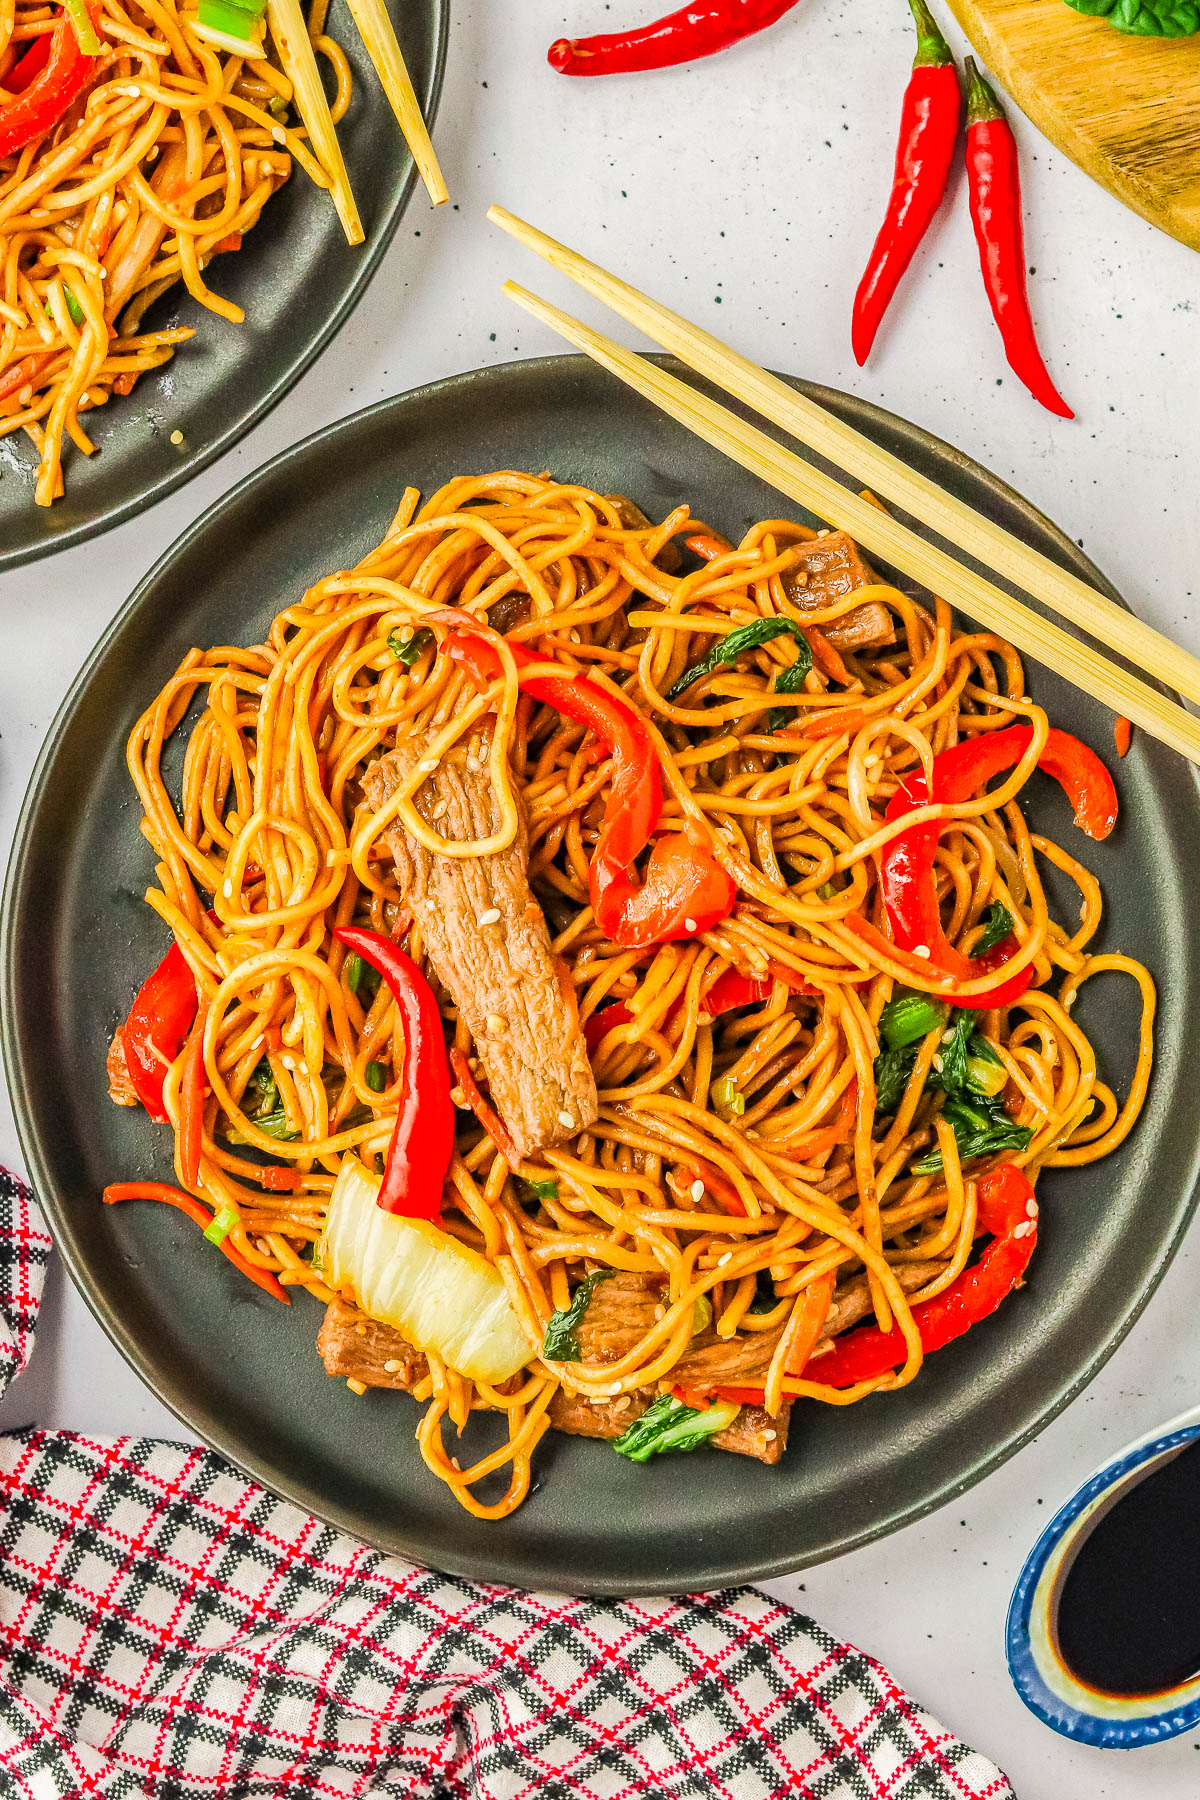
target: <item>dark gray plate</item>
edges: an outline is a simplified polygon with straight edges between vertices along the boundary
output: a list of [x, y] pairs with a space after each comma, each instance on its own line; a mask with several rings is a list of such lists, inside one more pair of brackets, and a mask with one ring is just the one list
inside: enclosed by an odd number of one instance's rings
[[[1049, 1172], [1042, 1185], [1044, 1231], [1028, 1286], [969, 1336], [932, 1359], [912, 1388], [844, 1411], [799, 1405], [786, 1458], [777, 1470], [712, 1452], [635, 1468], [602, 1445], [553, 1435], [537, 1454], [537, 1491], [511, 1520], [485, 1525], [465, 1515], [419, 1461], [411, 1401], [382, 1393], [359, 1398], [325, 1377], [313, 1348], [319, 1308], [301, 1295], [288, 1313], [243, 1281], [179, 1214], [146, 1204], [103, 1209], [98, 1191], [112, 1179], [171, 1176], [163, 1132], [107, 1100], [103, 1054], [111, 1030], [166, 940], [140, 898], [152, 873], [123, 759], [127, 730], [189, 646], [258, 641], [275, 611], [329, 569], [349, 566], [379, 539], [406, 482], [428, 491], [453, 474], [503, 467], [550, 469], [603, 490], [624, 490], [657, 517], [685, 496], [701, 516], [734, 535], [750, 520], [788, 510], [775, 495], [579, 358], [554, 358], [465, 375], [382, 404], [328, 429], [250, 477], [180, 540], [141, 585], [76, 682], [42, 755], [18, 829], [2, 918], [5, 1060], [29, 1170], [71, 1271], [105, 1329], [158, 1395], [211, 1444], [273, 1489], [376, 1545], [455, 1572], [575, 1591], [670, 1591], [774, 1575], [848, 1550], [943, 1503], [1009, 1456], [1077, 1392], [1122, 1338], [1161, 1275], [1191, 1213], [1198, 1166], [1196, 1109], [1172, 1101], [1192, 1086], [1181, 1070], [1187, 1024], [1199, 1014], [1200, 806], [1188, 766], [1139, 734], [1118, 775], [1122, 822], [1103, 846], [1075, 834], [1062, 795], [1039, 777], [1031, 795], [1035, 818], [1081, 853], [1105, 884], [1105, 941], [1141, 955], [1162, 980], [1157, 1068], [1143, 1121], [1124, 1150], [1097, 1167]], [[843, 417], [1082, 575], [1100, 580], [1082, 553], [1023, 500], [940, 442], [859, 400], [804, 386]], [[1135, 996], [1129, 984], [1090, 991], [1080, 1012], [1119, 1091], [1131, 1070]], [[1061, 723], [1110, 751], [1112, 715], [1036, 670], [1030, 682]]]
[[[285, 395], [351, 314], [389, 244], [417, 179], [415, 167], [344, 0], [333, 0], [329, 28], [348, 55], [354, 75], [354, 96], [338, 132], [366, 234], [364, 245], [349, 247], [332, 205], [299, 168], [269, 204], [239, 253], [218, 258], [210, 272], [214, 289], [246, 310], [241, 326], [220, 319], [179, 289], [164, 296], [147, 315], [148, 326], [188, 325], [197, 331], [163, 370], [144, 377], [133, 394], [87, 415], [87, 430], [99, 447], [90, 459], [68, 446], [64, 471], [65, 496], [47, 509], [33, 503], [36, 452], [22, 433], [0, 440], [0, 572], [81, 542], [137, 514], [194, 476], [231, 447]], [[427, 120], [432, 122], [441, 90], [450, 0], [406, 0], [395, 10], [398, 36]], [[169, 442], [176, 428], [186, 433], [183, 446]]]

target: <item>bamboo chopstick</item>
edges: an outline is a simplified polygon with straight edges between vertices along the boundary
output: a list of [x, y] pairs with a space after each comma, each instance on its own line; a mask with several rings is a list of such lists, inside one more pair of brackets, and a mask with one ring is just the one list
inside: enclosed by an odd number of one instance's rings
[[1142, 681], [920, 537], [901, 522], [837, 482], [724, 407], [514, 283], [508, 282], [503, 290], [518, 303], [695, 434], [836, 528], [847, 531], [862, 547], [970, 613], [981, 624], [1004, 635], [1015, 646], [1200, 765], [1200, 721]]
[[431, 202], [435, 207], [449, 200], [448, 191], [384, 0], [348, 0], [350, 10], [428, 193]]
[[295, 100], [315, 155], [329, 177], [331, 195], [349, 245], [356, 245], [365, 241], [363, 229], [299, 0], [268, 0], [268, 20], [282, 68], [292, 82]]
[[882, 498], [915, 516], [959, 550], [1003, 574], [1026, 592], [1194, 701], [1200, 701], [1200, 660], [1109, 598], [908, 466], [903, 461], [722, 342], [591, 261], [502, 208], [493, 205], [487, 217], [699, 373], [871, 488]]

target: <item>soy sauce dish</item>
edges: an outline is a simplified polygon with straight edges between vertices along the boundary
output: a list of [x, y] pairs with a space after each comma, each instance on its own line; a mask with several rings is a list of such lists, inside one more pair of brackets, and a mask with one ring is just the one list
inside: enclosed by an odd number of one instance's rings
[[1062, 1735], [1096, 1746], [1131, 1749], [1159, 1742], [1193, 1728], [1200, 1722], [1200, 1407], [1143, 1436], [1095, 1474], [1060, 1510], [1035, 1545], [1016, 1584], [1007, 1620], [1006, 1647], [1009, 1671], [1022, 1699], [1041, 1720]]

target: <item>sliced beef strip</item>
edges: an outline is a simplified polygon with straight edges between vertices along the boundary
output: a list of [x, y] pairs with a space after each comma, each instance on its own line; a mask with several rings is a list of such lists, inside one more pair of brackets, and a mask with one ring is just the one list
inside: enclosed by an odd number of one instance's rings
[[627, 1354], [654, 1325], [658, 1308], [662, 1305], [665, 1282], [656, 1276], [619, 1271], [595, 1286], [577, 1332], [582, 1360], [589, 1363], [615, 1362]]
[[[567, 1434], [605, 1440], [616, 1439], [645, 1412], [656, 1396], [652, 1390], [644, 1389], [627, 1396], [602, 1400], [598, 1405], [581, 1396], [569, 1395], [560, 1389], [550, 1404], [549, 1415], [553, 1427]], [[743, 1405], [731, 1426], [711, 1439], [716, 1449], [747, 1456], [767, 1464], [778, 1463], [786, 1446], [790, 1402], [785, 1402], [778, 1418], [772, 1419], [761, 1406]]]
[[110, 1099], [117, 1105], [131, 1107], [139, 1103], [125, 1057], [123, 1040], [124, 1026], [119, 1024], [114, 1032], [106, 1058], [106, 1067]]
[[[359, 1382], [362, 1386], [412, 1392], [428, 1373], [427, 1359], [393, 1328], [370, 1319], [352, 1305], [336, 1297], [328, 1304], [316, 1343], [328, 1375]], [[644, 1412], [655, 1396], [652, 1390], [642, 1390], [631, 1395], [603, 1399], [598, 1405], [560, 1389], [551, 1402], [549, 1413], [552, 1426], [566, 1434], [613, 1440]], [[778, 1420], [771, 1420], [760, 1407], [744, 1406], [731, 1427], [713, 1439], [714, 1446], [770, 1463], [777, 1462], [787, 1441], [787, 1405]], [[772, 1440], [763, 1434], [772, 1430], [777, 1434]]]
[[[614, 506], [623, 528], [627, 530], [650, 530], [653, 522], [629, 496], [614, 493], [604, 496]], [[665, 572], [672, 573], [678, 570], [682, 562], [680, 550], [674, 540], [669, 540], [660, 551], [656, 560], [658, 566]]]
[[[785, 578], [785, 588], [794, 604], [805, 610], [822, 608], [860, 588], [874, 583], [877, 579], [861, 555], [855, 542], [844, 532], [829, 532], [801, 546], [801, 558]], [[880, 602], [868, 602], [821, 629], [835, 649], [852, 651], [893, 642], [895, 634], [891, 615]]]
[[328, 1305], [317, 1339], [317, 1348], [329, 1375], [359, 1381], [362, 1385], [411, 1392], [428, 1373], [428, 1360], [394, 1329], [369, 1318], [353, 1305], [335, 1297]]
[[[460, 858], [432, 854], [397, 824], [383, 834], [395, 863], [398, 883], [421, 929], [435, 973], [451, 994], [475, 1042], [494, 1104], [523, 1159], [577, 1134], [595, 1122], [598, 1109], [596, 1089], [572, 991], [561, 979], [543, 915], [529, 887], [527, 837], [523, 817], [516, 841], [505, 851], [482, 857]], [[423, 816], [442, 836], [464, 842], [487, 836], [499, 827], [500, 812], [486, 763], [470, 757], [470, 740], [453, 748], [419, 790], [416, 803]], [[412, 735], [372, 766], [363, 783], [367, 802], [376, 811], [394, 793], [426, 750], [428, 741]]]

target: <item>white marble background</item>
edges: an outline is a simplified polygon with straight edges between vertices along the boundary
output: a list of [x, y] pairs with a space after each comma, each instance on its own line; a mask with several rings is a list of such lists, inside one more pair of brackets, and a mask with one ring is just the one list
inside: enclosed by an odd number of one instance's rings
[[[500, 295], [509, 274], [563, 299], [563, 289], [483, 220], [493, 199], [534, 218], [766, 363], [860, 392], [944, 436], [1014, 483], [1081, 542], [1143, 615], [1197, 651], [1200, 261], [1103, 194], [1020, 119], [1037, 318], [1051, 370], [1079, 414], [1074, 425], [1051, 420], [1008, 375], [981, 289], [962, 185], [920, 254], [867, 372], [857, 371], [849, 352], [849, 304], [888, 189], [899, 99], [912, 51], [903, 0], [805, 0], [769, 35], [689, 70], [610, 81], [567, 82], [546, 67], [544, 49], [563, 30], [603, 29], [655, 9], [643, 0], [454, 0], [449, 69], [436, 137], [457, 207], [432, 215], [419, 195], [357, 315], [293, 393], [240, 447], [167, 502], [99, 541], [0, 578], [0, 845], [5, 853], [34, 756], [72, 675], [134, 583], [180, 531], [242, 475], [326, 422], [415, 384], [492, 361], [553, 351], [558, 344]], [[1005, 1671], [1001, 1627], [1021, 1559], [1052, 1509], [1110, 1451], [1198, 1398], [1192, 1358], [1200, 1359], [1193, 1237], [1127, 1341], [1087, 1392], [1034, 1443], [979, 1487], [926, 1522], [774, 1589], [877, 1655], [942, 1719], [1008, 1768], [1021, 1800], [1192, 1800], [1200, 1790], [1200, 1733], [1132, 1755], [1088, 1750], [1053, 1736], [1019, 1704]], [[8, 1398], [0, 1421], [179, 1434], [55, 1272], [34, 1367]], [[21, 1163], [12, 1117], [0, 1101], [0, 1159]]]

